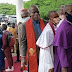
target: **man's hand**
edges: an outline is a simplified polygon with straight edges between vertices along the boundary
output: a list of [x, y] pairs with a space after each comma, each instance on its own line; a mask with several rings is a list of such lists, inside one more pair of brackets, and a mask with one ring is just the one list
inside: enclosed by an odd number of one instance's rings
[[54, 72], [54, 68], [50, 69], [49, 70], [48, 72]]
[[24, 64], [23, 62], [24, 67], [26, 64], [27, 66], [25, 56], [24, 58]]
[[26, 68], [28, 66], [26, 61], [25, 57], [22, 57], [23, 63], [23, 64]]
[[68, 68], [67, 67], [63, 67], [62, 70], [62, 72], [68, 72]]

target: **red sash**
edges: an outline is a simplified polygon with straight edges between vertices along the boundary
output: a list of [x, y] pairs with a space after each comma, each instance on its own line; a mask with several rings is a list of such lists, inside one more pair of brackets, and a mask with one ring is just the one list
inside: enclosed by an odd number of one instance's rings
[[[53, 25], [50, 21], [49, 24], [51, 27], [54, 35], [55, 37], [55, 30]], [[53, 52], [55, 55], [55, 50], [53, 45]]]
[[[26, 29], [27, 43], [28, 49], [29, 63], [29, 72], [38, 72], [38, 67], [37, 60], [37, 56], [36, 47], [35, 34], [33, 29], [32, 18], [30, 18], [26, 23]], [[40, 18], [40, 22], [41, 32], [45, 26], [42, 20]]]
[[55, 34], [55, 32], [53, 24], [50, 22], [49, 21], [49, 25], [51, 26], [54, 36]]

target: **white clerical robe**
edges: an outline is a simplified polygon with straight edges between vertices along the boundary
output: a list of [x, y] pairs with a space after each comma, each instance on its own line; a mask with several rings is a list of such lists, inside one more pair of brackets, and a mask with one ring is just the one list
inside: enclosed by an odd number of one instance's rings
[[49, 22], [45, 27], [43, 31], [39, 37], [36, 43], [36, 45], [40, 47], [40, 52], [39, 63], [39, 67], [38, 72], [48, 72], [50, 70], [48, 69], [54, 68], [54, 62], [53, 49], [53, 44], [52, 46], [53, 42], [54, 36], [51, 26], [50, 27]]

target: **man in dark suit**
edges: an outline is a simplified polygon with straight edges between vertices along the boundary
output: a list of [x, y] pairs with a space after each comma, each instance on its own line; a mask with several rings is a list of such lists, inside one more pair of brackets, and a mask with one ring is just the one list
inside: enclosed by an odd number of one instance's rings
[[[18, 40], [19, 40], [19, 51], [20, 51], [20, 56], [21, 56], [21, 67], [20, 70], [22, 71], [23, 70], [23, 67], [24, 65], [23, 65], [23, 62], [24, 62], [24, 57], [21, 55], [22, 54], [22, 49], [21, 49], [21, 26], [25, 22], [31, 17], [29, 17], [29, 12], [28, 12], [28, 9], [23, 9], [21, 10], [21, 18], [22, 18], [22, 22], [20, 22], [18, 23]], [[19, 55], [19, 52], [18, 55]], [[19, 58], [19, 57], [18, 58]], [[19, 60], [19, 59], [18, 60]]]
[[43, 29], [47, 23], [47, 21], [42, 20], [40, 17], [40, 15], [39, 10], [37, 6], [34, 5], [30, 7], [29, 10], [31, 18], [26, 22], [22, 24], [21, 29], [21, 34], [22, 32], [21, 37], [21, 43], [22, 51], [22, 55], [24, 58], [24, 64], [26, 67], [26, 52], [28, 56], [28, 65], [29, 66], [28, 70], [29, 68], [28, 72], [38, 72], [38, 68], [39, 58], [39, 47], [36, 46], [36, 41], [41, 33]]

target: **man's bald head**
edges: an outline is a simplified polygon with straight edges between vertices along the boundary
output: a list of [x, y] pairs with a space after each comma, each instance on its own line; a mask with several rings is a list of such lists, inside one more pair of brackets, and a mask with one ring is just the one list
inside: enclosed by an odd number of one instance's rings
[[59, 16], [60, 15], [64, 15], [64, 9], [65, 5], [61, 5], [58, 11]]
[[67, 20], [72, 23], [72, 4], [67, 4], [69, 5], [65, 5], [64, 9], [65, 15]]
[[49, 18], [54, 18], [56, 14], [58, 16], [57, 12], [53, 10], [54, 11], [50, 11], [48, 14], [48, 18], [51, 19]]
[[69, 5], [65, 5], [64, 10], [65, 14], [66, 12], [72, 15], [72, 4], [67, 4]]
[[38, 21], [40, 18], [39, 9], [36, 5], [32, 5], [29, 9], [30, 15], [31, 16], [33, 20]]
[[38, 9], [39, 10], [38, 6], [34, 5], [33, 5], [29, 8], [29, 12], [31, 12], [32, 9]]
[[65, 5], [61, 5], [59, 9], [64, 9]]
[[50, 11], [48, 15], [49, 21], [53, 23], [54, 24], [58, 24], [60, 20], [59, 17], [58, 13], [55, 11]]

